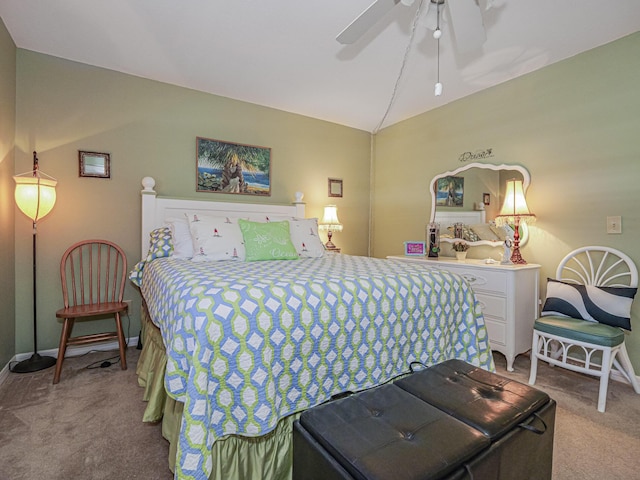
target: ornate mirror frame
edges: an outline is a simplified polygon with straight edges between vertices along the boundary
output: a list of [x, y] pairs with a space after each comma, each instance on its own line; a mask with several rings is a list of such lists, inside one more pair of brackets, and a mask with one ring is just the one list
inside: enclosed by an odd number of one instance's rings
[[[434, 222], [436, 214], [436, 189], [438, 180], [444, 178], [451, 176], [455, 176], [460, 173], [474, 168], [498, 171], [506, 170], [519, 172], [522, 176], [523, 180], [523, 189], [525, 194], [531, 182], [531, 178], [527, 169], [523, 166], [510, 164], [494, 164], [473, 162], [452, 170], [437, 175], [430, 181], [431, 205], [430, 222]], [[483, 245], [496, 246], [502, 246], [502, 242], [498, 242], [489, 240], [480, 240], [482, 241], [466, 242], [471, 246]], [[525, 244], [528, 238], [528, 229], [524, 223], [521, 227], [522, 231], [520, 243], [521, 246]], [[443, 238], [441, 237], [440, 241], [452, 243], [455, 239]]]

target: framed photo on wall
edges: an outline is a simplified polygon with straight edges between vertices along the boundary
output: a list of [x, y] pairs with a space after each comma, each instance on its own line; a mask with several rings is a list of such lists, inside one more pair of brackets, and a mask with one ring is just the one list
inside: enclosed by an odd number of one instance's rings
[[79, 176], [82, 177], [110, 178], [110, 153], [103, 153], [84, 151], [79, 151]]
[[343, 183], [342, 179], [328, 178], [328, 197], [343, 197]]
[[270, 196], [271, 192], [271, 148], [265, 147], [228, 142], [212, 139], [196, 137], [196, 191], [264, 196]]

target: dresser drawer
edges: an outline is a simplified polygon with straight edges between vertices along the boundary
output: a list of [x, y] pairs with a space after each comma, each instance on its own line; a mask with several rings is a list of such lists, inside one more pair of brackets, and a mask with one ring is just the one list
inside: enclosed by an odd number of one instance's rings
[[505, 297], [482, 294], [483, 293], [475, 293], [476, 297], [481, 306], [484, 317], [489, 316], [498, 319], [505, 323], [507, 314], [507, 300]]
[[496, 345], [503, 346], [507, 346], [507, 325], [503, 322], [497, 321], [489, 317], [485, 317], [485, 322], [488, 333], [490, 345], [493, 350]]
[[449, 265], [438, 267], [444, 270], [448, 270], [462, 276], [472, 287], [474, 291], [483, 291], [496, 293], [506, 295], [507, 289], [507, 275], [505, 272], [457, 267], [450, 267]]

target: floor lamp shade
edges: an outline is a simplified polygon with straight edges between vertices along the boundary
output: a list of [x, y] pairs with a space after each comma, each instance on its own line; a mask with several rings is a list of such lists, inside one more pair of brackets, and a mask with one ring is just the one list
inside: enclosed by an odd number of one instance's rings
[[18, 208], [33, 221], [33, 251], [32, 255], [33, 263], [33, 326], [34, 352], [31, 357], [12, 366], [10, 370], [17, 373], [25, 373], [38, 371], [55, 365], [57, 359], [47, 356], [39, 356], [37, 348], [37, 305], [36, 282], [36, 255], [37, 221], [45, 217], [54, 207], [56, 200], [56, 190], [57, 180], [39, 171], [37, 155], [33, 151], [33, 171], [13, 176], [16, 185], [14, 197]]
[[45, 217], [52, 209], [56, 201], [56, 188], [57, 181], [50, 178], [45, 178], [39, 171], [34, 171], [35, 175], [30, 172], [26, 174], [13, 176], [16, 183], [15, 194], [15, 200], [18, 207], [25, 215], [35, 222]]

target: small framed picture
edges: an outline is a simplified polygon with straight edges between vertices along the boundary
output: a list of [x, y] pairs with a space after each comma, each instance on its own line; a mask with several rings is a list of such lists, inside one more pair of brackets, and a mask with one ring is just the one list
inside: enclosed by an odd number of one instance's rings
[[483, 202], [485, 206], [491, 205], [490, 204], [490, 194], [488, 193], [483, 193]]
[[86, 177], [110, 178], [110, 153], [102, 153], [83, 151], [79, 151], [79, 177]]
[[343, 183], [342, 179], [328, 178], [328, 197], [343, 197]]
[[404, 243], [404, 256], [424, 256], [426, 253], [426, 246], [425, 242], [417, 241], [408, 241]]

